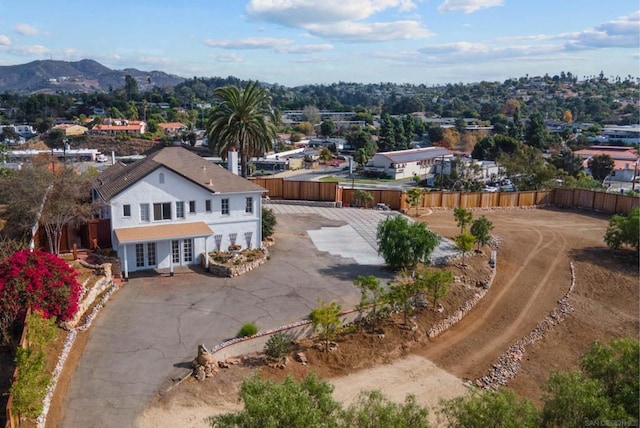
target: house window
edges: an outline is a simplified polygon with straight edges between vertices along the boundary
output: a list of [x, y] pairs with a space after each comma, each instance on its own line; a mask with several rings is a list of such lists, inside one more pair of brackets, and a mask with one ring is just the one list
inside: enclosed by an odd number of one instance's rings
[[159, 176], [159, 184], [164, 184], [165, 180], [165, 178], [164, 173], [160, 173]]
[[189, 212], [190, 214], [194, 214], [196, 211], [196, 201], [189, 201]]
[[131, 207], [129, 204], [125, 204], [124, 206], [123, 204], [123, 216], [126, 217], [130, 217], [131, 215]]
[[229, 199], [227, 198], [225, 198], [221, 200], [221, 214], [224, 215], [229, 215]]
[[180, 244], [178, 240], [173, 240], [172, 243], [172, 262], [175, 263], [180, 263]]
[[144, 245], [142, 244], [136, 244], [135, 248], [136, 258], [136, 266], [139, 267], [144, 267]]
[[251, 197], [247, 197], [246, 200], [245, 209], [245, 213], [253, 213], [253, 198]]
[[150, 220], [150, 208], [148, 203], [144, 203], [146, 204], [140, 204], [140, 218], [141, 222], [149, 222]]
[[150, 266], [155, 266], [156, 264], [156, 243], [148, 243], [147, 246], [147, 265]]
[[167, 220], [171, 220], [171, 203], [153, 203], [154, 217], [155, 221]]
[[185, 216], [184, 207], [184, 203], [183, 201], [180, 201], [176, 202], [176, 218], [184, 218]]
[[212, 204], [210, 199], [206, 200], [205, 201], [205, 208], [206, 212], [211, 212], [212, 210]]
[[183, 261], [186, 262], [191, 262], [193, 259], [193, 240], [191, 239], [187, 239], [183, 241]]

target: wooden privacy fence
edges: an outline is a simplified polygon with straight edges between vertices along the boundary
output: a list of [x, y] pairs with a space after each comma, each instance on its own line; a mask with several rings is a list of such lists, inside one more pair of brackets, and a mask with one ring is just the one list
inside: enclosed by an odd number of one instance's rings
[[[426, 191], [418, 208], [449, 208], [462, 207], [468, 209], [502, 207], [527, 207], [543, 205], [552, 205], [565, 208], [573, 208], [593, 210], [608, 213], [628, 214], [633, 206], [640, 206], [640, 198], [618, 194], [579, 189], [554, 189], [546, 190], [511, 192], [476, 192], [472, 193], [458, 192]], [[390, 189], [363, 189], [343, 187], [334, 182], [318, 182], [285, 180], [281, 178], [254, 178], [254, 182], [268, 190], [267, 196], [273, 199], [341, 202], [343, 206], [352, 206], [358, 203], [354, 194], [359, 190], [365, 190], [371, 194], [373, 199], [367, 203], [368, 208], [382, 202], [395, 210], [407, 210], [411, 207], [406, 201], [406, 191]]]
[[300, 181], [285, 180], [282, 178], [253, 178], [254, 183], [267, 189], [269, 198], [274, 199], [297, 200], [322, 201], [338, 201], [338, 196], [339, 186], [334, 182]]
[[589, 190], [577, 189], [554, 189], [553, 204], [559, 207], [579, 208], [600, 211], [610, 213], [615, 213], [628, 214], [633, 207], [640, 206], [640, 198], [613, 193], [597, 192]]

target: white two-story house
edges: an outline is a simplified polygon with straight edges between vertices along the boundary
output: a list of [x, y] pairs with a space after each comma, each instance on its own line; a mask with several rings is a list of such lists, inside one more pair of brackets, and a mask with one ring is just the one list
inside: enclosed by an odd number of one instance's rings
[[212, 251], [227, 251], [230, 245], [238, 245], [242, 248], [259, 248], [261, 244], [261, 197], [266, 190], [250, 181], [206, 160], [182, 147], [166, 147], [130, 165], [119, 163], [115, 164], [99, 175], [94, 184], [92, 195], [95, 201], [103, 202], [100, 217], [111, 219], [112, 246], [120, 259], [125, 280], [131, 271], [168, 268], [173, 275], [174, 267], [201, 263], [200, 254]]

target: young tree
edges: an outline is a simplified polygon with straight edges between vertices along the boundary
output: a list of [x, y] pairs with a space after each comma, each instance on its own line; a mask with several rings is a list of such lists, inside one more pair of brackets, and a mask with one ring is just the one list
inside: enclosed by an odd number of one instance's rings
[[436, 234], [428, 229], [424, 223], [414, 222], [410, 224], [408, 220], [403, 216], [398, 215], [389, 217], [378, 224], [377, 233], [378, 253], [383, 256], [389, 268], [394, 271], [398, 271], [402, 269], [413, 270], [416, 266], [418, 262], [427, 262], [430, 255], [437, 246], [440, 241], [440, 237]]
[[364, 391], [359, 394], [358, 398], [347, 410], [342, 413], [341, 419], [344, 427], [363, 428], [383, 427], [406, 428], [426, 428], [430, 427], [427, 409], [417, 404], [415, 396], [411, 395], [407, 395], [403, 404], [393, 403], [379, 391]]
[[320, 130], [322, 135], [326, 137], [330, 137], [335, 134], [336, 130], [336, 126], [334, 122], [329, 118], [323, 120], [320, 126]]
[[543, 399], [544, 403], [543, 414], [543, 426], [573, 427], [580, 428], [592, 423], [599, 425], [608, 420], [625, 420], [625, 415], [621, 408], [611, 405], [602, 386], [598, 381], [586, 378], [579, 372], [569, 372], [565, 373], [553, 372], [550, 377], [545, 388], [547, 394]]
[[473, 221], [470, 230], [471, 234], [475, 237], [475, 241], [478, 246], [478, 250], [480, 247], [488, 244], [491, 238], [490, 232], [492, 231], [494, 227], [492, 222], [483, 215], [481, 217]]
[[369, 154], [366, 148], [362, 147], [357, 149], [354, 155], [354, 161], [359, 165], [360, 169], [364, 169], [364, 168], [366, 164], [369, 160]]
[[45, 230], [50, 250], [55, 254], [59, 254], [60, 250], [62, 235], [66, 226], [82, 222], [93, 213], [90, 197], [88, 190], [91, 178], [88, 174], [78, 175], [70, 168], [63, 167], [54, 177], [50, 192], [47, 196], [40, 218]]
[[330, 150], [326, 147], [323, 147], [320, 152], [319, 157], [319, 158], [322, 162], [326, 164], [333, 159], [333, 155]]
[[460, 233], [463, 233], [468, 225], [472, 222], [473, 216], [472, 212], [462, 207], [455, 207], [454, 210], [454, 217], [457, 223], [457, 226], [460, 227]]
[[481, 427], [528, 428], [540, 428], [540, 414], [534, 405], [526, 399], [519, 400], [515, 393], [508, 389], [502, 388], [496, 392], [490, 391], [482, 392], [475, 389], [465, 396], [443, 401], [441, 405], [441, 412], [445, 417], [449, 428]]
[[608, 154], [602, 154], [591, 157], [588, 161], [588, 167], [591, 172], [592, 176], [597, 180], [602, 181], [613, 171], [614, 165], [614, 161]]
[[421, 286], [431, 294], [434, 309], [437, 307], [438, 299], [442, 298], [448, 293], [450, 286], [454, 280], [453, 272], [442, 269], [438, 269], [436, 270], [425, 270], [417, 275], [417, 281], [420, 282]]
[[362, 275], [358, 275], [357, 279], [353, 281], [354, 285], [359, 288], [361, 295], [359, 306], [360, 311], [367, 306], [371, 305], [372, 309], [372, 314], [373, 326], [375, 330], [377, 319], [377, 308], [380, 302], [384, 292], [384, 289], [381, 284], [380, 280], [373, 275], [366, 277]]
[[270, 237], [273, 235], [277, 221], [274, 213], [272, 209], [268, 208], [262, 207], [262, 240]]
[[343, 307], [335, 302], [328, 304], [323, 300], [319, 299], [319, 304], [320, 306], [312, 310], [310, 314], [310, 319], [313, 325], [314, 331], [318, 332], [320, 339], [324, 341], [325, 347], [325, 351], [329, 351], [330, 341], [336, 338], [338, 334], [342, 331], [342, 321], [339, 316], [339, 315]]
[[362, 207], [368, 208], [368, 204], [374, 199], [372, 194], [371, 193], [367, 191], [362, 189], [359, 189], [354, 192], [354, 199], [357, 204]]
[[616, 250], [624, 245], [628, 245], [635, 249], [637, 255], [640, 250], [640, 207], [633, 207], [628, 216], [614, 215], [611, 218], [604, 236], [604, 239], [609, 248]]
[[339, 419], [341, 407], [332, 397], [333, 387], [327, 382], [318, 378], [313, 373], [298, 382], [289, 375], [281, 384], [270, 380], [261, 379], [258, 375], [243, 381], [240, 392], [240, 398], [244, 404], [244, 408], [238, 412], [209, 417], [207, 420], [211, 427], [220, 428], [238, 428], [271, 427], [275, 428], [308, 427], [337, 428], [339, 424]]
[[622, 405], [629, 417], [638, 417], [640, 413], [640, 343], [637, 339], [629, 338], [613, 339], [608, 345], [595, 342], [582, 358], [581, 367], [588, 377], [598, 381], [603, 387], [606, 394], [613, 405]]
[[388, 292], [385, 298], [388, 301], [400, 305], [403, 310], [403, 321], [404, 325], [408, 325], [408, 316], [412, 309], [411, 300], [414, 296], [423, 289], [423, 284], [417, 281], [410, 272], [403, 270], [395, 278], [394, 282], [390, 283]]
[[472, 250], [473, 250], [473, 246], [476, 239], [471, 233], [465, 231], [455, 237], [456, 248], [462, 252], [462, 265], [465, 266], [465, 262], [466, 254]]
[[412, 187], [406, 191], [406, 201], [411, 207], [415, 209], [415, 214], [417, 217], [418, 207], [422, 201], [424, 194], [424, 189], [417, 187]]

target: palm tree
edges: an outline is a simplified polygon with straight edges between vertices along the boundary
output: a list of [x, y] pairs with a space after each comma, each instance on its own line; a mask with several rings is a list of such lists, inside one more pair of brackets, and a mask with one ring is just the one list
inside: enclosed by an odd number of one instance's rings
[[276, 134], [275, 118], [271, 105], [271, 95], [267, 89], [259, 87], [258, 82], [250, 82], [243, 89], [233, 86], [229, 86], [217, 89], [214, 94], [221, 102], [213, 109], [207, 125], [207, 131], [210, 148], [217, 149], [223, 159], [226, 159], [227, 152], [232, 149], [237, 150], [241, 161], [241, 171], [243, 178], [248, 176], [248, 161], [250, 157], [260, 155], [272, 149]]

